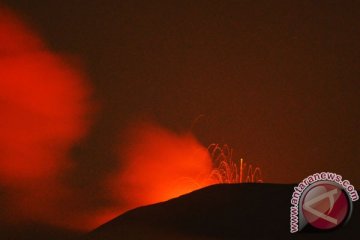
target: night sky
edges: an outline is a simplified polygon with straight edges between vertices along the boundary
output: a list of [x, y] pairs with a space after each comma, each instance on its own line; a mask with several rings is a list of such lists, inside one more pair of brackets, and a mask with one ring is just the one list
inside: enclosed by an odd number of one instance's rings
[[114, 1], [29, 1], [7, 0], [3, 4], [13, 10], [41, 36], [51, 50], [75, 58], [85, 71], [93, 90], [91, 101], [97, 106], [91, 118], [92, 124], [86, 137], [72, 147], [71, 154], [77, 166], [73, 173], [63, 177], [72, 185], [79, 188], [89, 188], [88, 194], [101, 194], [101, 190], [97, 189], [98, 180], [102, 178], [118, 164], [115, 148], [125, 140], [122, 135], [133, 121], [148, 119], [171, 131], [182, 133], [190, 130], [205, 147], [212, 143], [226, 143], [233, 147], [236, 158], [242, 157], [247, 161], [261, 167], [265, 182], [294, 183], [315, 172], [330, 171], [341, 174], [359, 189], [360, 183], [359, 165], [360, 133], [359, 128], [360, 106], [360, 3], [355, 1]]

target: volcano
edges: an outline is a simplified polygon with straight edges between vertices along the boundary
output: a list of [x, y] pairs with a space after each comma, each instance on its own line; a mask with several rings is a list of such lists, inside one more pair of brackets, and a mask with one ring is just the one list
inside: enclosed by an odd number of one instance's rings
[[85, 236], [84, 240], [151, 239], [197, 239], [201, 240], [222, 239], [343, 239], [356, 239], [356, 228], [360, 223], [360, 202], [354, 202], [353, 214], [348, 224], [337, 230], [326, 232], [302, 232], [295, 234], [289, 233], [289, 215], [290, 201], [294, 185], [266, 184], [220, 184], [207, 187], [165, 202], [137, 208], [129, 211], [101, 226]]

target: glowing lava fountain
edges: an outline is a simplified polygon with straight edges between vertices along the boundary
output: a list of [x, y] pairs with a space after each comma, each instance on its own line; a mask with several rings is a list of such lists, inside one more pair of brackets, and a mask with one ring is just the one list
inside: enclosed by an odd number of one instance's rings
[[238, 161], [233, 160], [233, 149], [228, 145], [211, 144], [208, 148], [212, 159], [215, 166], [211, 172], [209, 177], [211, 182], [216, 183], [259, 183], [263, 182], [262, 178], [261, 169], [258, 167], [254, 167], [250, 164], [248, 165], [244, 162], [242, 158]]

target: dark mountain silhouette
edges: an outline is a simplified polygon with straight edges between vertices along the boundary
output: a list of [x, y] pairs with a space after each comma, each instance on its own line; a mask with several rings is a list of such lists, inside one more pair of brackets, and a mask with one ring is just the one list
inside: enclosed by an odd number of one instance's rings
[[290, 201], [294, 185], [260, 184], [228, 184], [226, 185], [216, 185], [201, 189], [168, 201], [131, 210], [103, 225], [83, 238], [87, 240], [153, 239], [250, 239], [358, 239], [356, 228], [360, 227], [360, 209], [359, 202], [355, 202], [352, 218], [346, 226], [337, 230], [324, 233], [314, 232], [303, 232], [295, 234], [289, 234], [289, 215]]
[[0, 239], [3, 240], [74, 240], [78, 239], [83, 235], [80, 233], [67, 230], [46, 225], [39, 224], [35, 223], [29, 223], [25, 224], [16, 225], [16, 226], [12, 225], [0, 224]]

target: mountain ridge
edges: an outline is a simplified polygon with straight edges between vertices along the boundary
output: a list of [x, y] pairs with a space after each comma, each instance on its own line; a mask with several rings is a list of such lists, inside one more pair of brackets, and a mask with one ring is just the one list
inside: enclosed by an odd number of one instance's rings
[[290, 201], [295, 184], [274, 184], [262, 183], [260, 184], [219, 184], [203, 188], [167, 201], [133, 209], [102, 225], [83, 238], [87, 240], [100, 240], [127, 239], [233, 239], [330, 239], [345, 237], [349, 239], [356, 239], [356, 226], [360, 224], [359, 212], [360, 207], [358, 202], [353, 202], [354, 210], [349, 223], [345, 226], [335, 231], [323, 232], [302, 232], [295, 234], [289, 233], [290, 217]]

